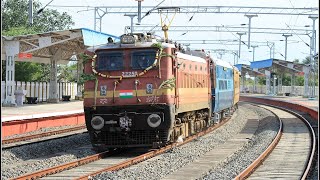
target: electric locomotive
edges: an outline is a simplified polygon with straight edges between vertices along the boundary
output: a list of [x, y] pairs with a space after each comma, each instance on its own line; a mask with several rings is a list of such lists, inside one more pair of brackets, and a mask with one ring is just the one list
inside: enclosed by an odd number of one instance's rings
[[197, 51], [185, 50], [171, 42], [157, 38], [151, 34], [135, 33], [121, 35], [119, 43], [110, 41], [105, 45], [96, 48], [91, 61], [85, 64], [84, 74], [94, 75], [94, 78], [86, 82], [84, 86], [84, 108], [86, 124], [90, 137], [93, 146], [98, 149], [122, 147], [157, 147], [175, 141], [179, 138], [184, 138], [201, 131], [217, 122], [223, 117], [232, 113], [237, 103], [234, 80], [236, 69], [232, 66], [219, 60], [215, 60], [203, 51]]

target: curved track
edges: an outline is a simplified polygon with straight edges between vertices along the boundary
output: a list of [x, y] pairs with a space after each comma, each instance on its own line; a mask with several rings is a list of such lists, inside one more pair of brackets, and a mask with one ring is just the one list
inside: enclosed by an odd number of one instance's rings
[[[250, 179], [269, 179], [273, 178], [290, 179], [306, 179], [310, 169], [315, 153], [315, 143], [316, 141], [314, 132], [311, 126], [308, 121], [298, 114], [287, 109], [277, 107], [277, 108], [272, 107], [268, 106], [263, 106], [263, 107], [272, 111], [281, 119], [283, 123], [283, 127], [281, 139], [274, 141], [265, 152], [254, 161], [248, 168], [238, 175], [235, 179], [243, 179], [247, 177]], [[263, 159], [267, 156], [268, 156], [265, 160]], [[276, 136], [280, 138], [280, 135]]]
[[39, 178], [43, 177], [43, 179], [79, 179], [88, 179], [88, 178], [103, 172], [109, 171], [113, 171], [121, 169], [138, 163], [155, 156], [163, 153], [175, 147], [180, 146], [208, 133], [209, 133], [225, 124], [227, 121], [226, 119], [219, 124], [211, 127], [204, 131], [192, 136], [188, 138], [182, 143], [174, 143], [162, 148], [153, 150], [149, 152], [145, 153], [141, 153], [132, 158], [132, 152], [125, 154], [121, 154], [121, 156], [114, 156], [110, 154], [115, 152], [105, 152], [90, 156], [79, 160], [54, 167], [46, 169], [14, 178], [14, 179], [19, 180], [32, 179]]

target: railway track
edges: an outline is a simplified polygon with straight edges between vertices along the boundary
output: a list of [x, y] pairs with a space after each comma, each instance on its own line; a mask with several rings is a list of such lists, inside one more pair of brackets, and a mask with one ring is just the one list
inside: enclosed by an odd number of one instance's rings
[[[162, 148], [157, 150], [151, 150], [150, 152], [142, 154], [136, 157], [131, 156], [133, 155], [128, 154], [108, 155], [108, 151], [104, 154], [94, 155], [95, 156], [88, 159], [84, 158], [78, 161], [73, 162], [65, 164], [59, 167], [50, 168], [45, 171], [37, 172], [23, 176], [18, 177], [14, 179], [33, 179], [42, 177], [42, 179], [87, 179], [103, 172], [119, 170], [125, 168], [143, 161], [162, 153], [167, 151], [174, 147], [179, 146], [188, 142], [192, 141], [194, 139], [189, 139], [184, 142], [180, 144], [173, 144], [167, 147]], [[240, 179], [247, 178], [250, 174], [249, 179], [255, 179], [254, 170], [258, 171], [260, 167], [266, 166], [269, 168], [266, 163], [269, 158], [275, 150], [273, 150], [269, 157], [268, 154], [262, 155], [256, 162], [255, 166], [251, 166], [251, 170], [249, 172], [250, 167], [246, 168], [247, 174], [242, 173], [237, 176], [236, 179]], [[278, 117], [281, 119], [288, 120], [298, 119], [292, 115], [286, 114]], [[302, 173], [301, 169], [301, 177], [295, 178], [291, 177], [288, 179], [303, 179], [307, 173]], [[306, 165], [304, 169], [309, 169], [311, 165], [311, 161], [305, 163]], [[266, 174], [256, 175], [264, 179], [269, 176]], [[268, 157], [262, 165], [260, 165], [258, 169], [257, 166], [262, 163], [262, 157]], [[239, 139], [233, 139], [234, 143], [240, 142], [240, 136]], [[284, 167], [288, 167], [287, 164], [281, 164], [282, 168]], [[293, 128], [288, 132], [293, 132], [293, 130], [297, 130], [297, 128]], [[205, 134], [206, 133], [195, 135], [198, 137]], [[277, 141], [273, 142], [273, 146], [277, 145]], [[249, 130], [245, 130], [245, 132], [254, 131], [253, 129]], [[219, 127], [216, 125], [211, 131]], [[250, 137], [244, 137], [244, 139], [250, 139]], [[276, 166], [274, 162], [272, 162], [272, 166]], [[274, 168], [274, 169], [279, 171], [280, 168]], [[307, 157], [312, 157], [312, 153]], [[294, 124], [297, 122], [293, 123], [292, 122], [288, 124]], [[268, 108], [273, 111], [275, 109]], [[288, 127], [288, 125], [284, 125], [284, 127]], [[275, 159], [279, 160], [279, 156]], [[296, 165], [301, 167], [304, 165]], [[97, 167], [102, 167], [98, 170]], [[294, 155], [296, 156], [300, 157], [300, 155]], [[277, 178], [281, 176], [276, 175]], [[270, 171], [269, 170], [262, 170], [264, 171]], [[279, 136], [283, 138], [283, 136], [278, 135]], [[306, 151], [303, 148], [302, 151]], [[201, 158], [207, 160], [207, 158]], [[196, 167], [201, 167], [199, 166], [193, 166]], [[291, 153], [291, 148], [289, 152]], [[290, 140], [287, 142], [291, 142]], [[288, 159], [288, 155], [286, 159]], [[221, 126], [222, 124], [218, 125]], [[308, 172], [309, 170], [305, 171]]]
[[[72, 135], [74, 134], [86, 132], [86, 126], [84, 125], [80, 125], [82, 126], [78, 126], [64, 129], [51, 131], [47, 132], [40, 133], [13, 138], [6, 139], [2, 140], [2, 148], [6, 149], [27, 144], [43, 141], [59, 138]], [[41, 140], [35, 140], [39, 138], [41, 138]]]
[[274, 112], [280, 118], [282, 123], [283, 123], [281, 132], [279, 131], [275, 139], [265, 151], [248, 167], [238, 175], [235, 179], [269, 179], [273, 178], [294, 179], [306, 179], [310, 170], [315, 153], [316, 140], [314, 131], [309, 122], [299, 114], [287, 109], [268, 105], [267, 106], [259, 105]]
[[130, 154], [119, 154], [115, 156], [111, 155], [119, 151], [110, 151], [97, 154], [75, 161], [57, 166], [21, 176], [14, 178], [15, 180], [36, 179], [40, 178], [43, 179], [87, 179], [98, 174], [103, 172], [119, 170], [130, 166], [146, 160], [152, 157], [156, 156], [176, 147], [183, 145], [199, 137], [209, 133], [225, 124], [229, 118], [214, 126], [204, 131], [185, 139], [185, 141], [181, 143], [174, 143], [159, 149], [154, 149], [147, 152], [134, 157]]

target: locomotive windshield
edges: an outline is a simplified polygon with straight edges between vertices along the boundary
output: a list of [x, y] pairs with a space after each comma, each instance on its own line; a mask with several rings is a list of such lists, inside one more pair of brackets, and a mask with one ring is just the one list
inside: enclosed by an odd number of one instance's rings
[[101, 71], [109, 71], [122, 70], [123, 68], [123, 53], [119, 52], [99, 52], [97, 55], [97, 69]]
[[145, 69], [153, 64], [155, 60], [156, 56], [156, 51], [154, 50], [149, 50], [147, 51], [133, 51], [131, 57], [131, 65], [132, 69]]

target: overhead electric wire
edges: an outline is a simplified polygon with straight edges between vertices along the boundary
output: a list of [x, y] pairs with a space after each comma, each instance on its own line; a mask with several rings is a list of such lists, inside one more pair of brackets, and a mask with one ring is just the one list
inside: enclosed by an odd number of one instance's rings
[[287, 24], [285, 23], [287, 26], [291, 31], [293, 33], [297, 36], [298, 36], [299, 39], [303, 42], [309, 47], [311, 46], [303, 40], [299, 35], [294, 32], [296, 31], [293, 31], [291, 27]]
[[162, 1], [153, 8], [146, 13], [141, 19], [142, 19], [147, 16], [150, 15], [153, 10], [154, 10], [166, 0], [164, 0]]
[[50, 3], [54, 0], [52, 0], [48, 3], [42, 8], [37, 11], [37, 14], [40, 14]]

